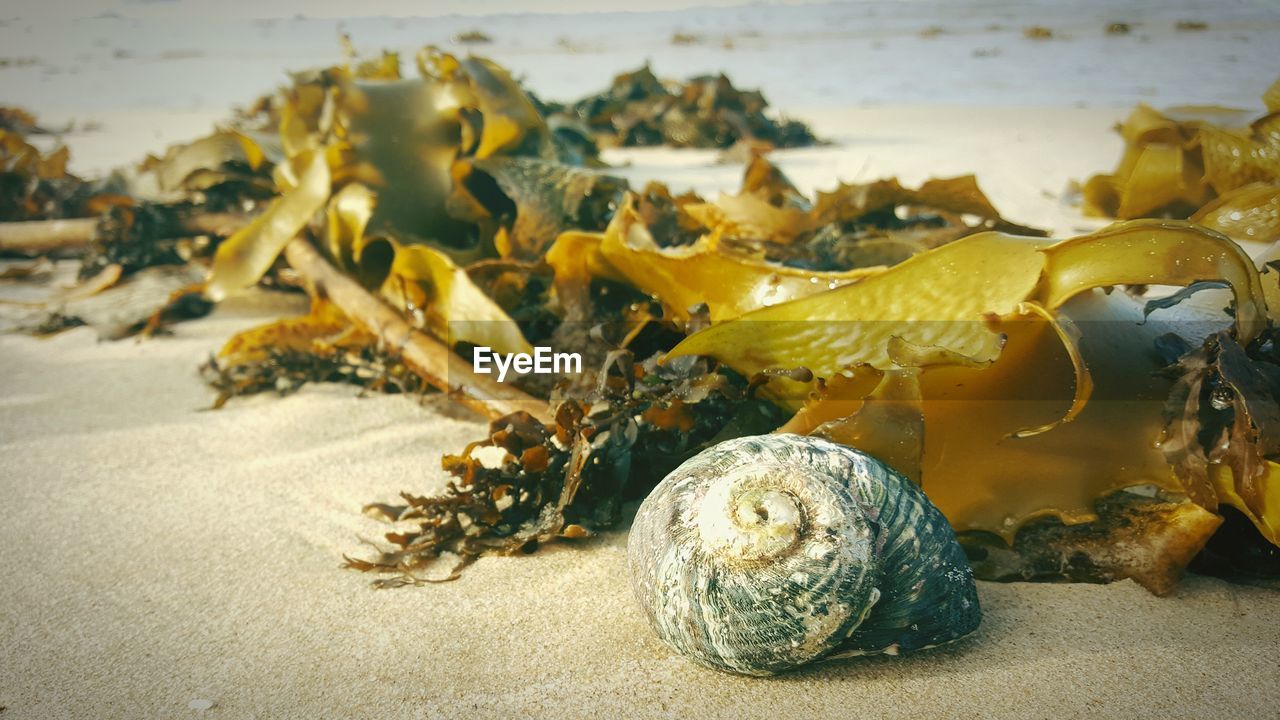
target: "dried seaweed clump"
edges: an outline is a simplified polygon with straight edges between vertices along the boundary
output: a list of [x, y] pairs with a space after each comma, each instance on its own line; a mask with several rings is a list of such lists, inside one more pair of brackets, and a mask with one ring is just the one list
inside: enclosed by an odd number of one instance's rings
[[670, 146], [700, 148], [727, 148], [740, 142], [777, 148], [807, 147], [821, 143], [803, 122], [786, 119], [774, 120], [764, 113], [769, 104], [758, 90], [740, 90], [724, 75], [695, 77], [681, 84], [660, 80], [647, 65], [636, 70], [617, 75], [609, 89], [565, 105], [547, 105], [549, 123], [583, 128], [602, 147]]
[[553, 422], [544, 423], [523, 412], [493, 421], [488, 438], [470, 444], [460, 455], [445, 456], [442, 467], [452, 476], [444, 495], [425, 497], [402, 492], [403, 505], [372, 504], [364, 512], [385, 521], [412, 524], [413, 530], [389, 532], [385, 539], [396, 547], [369, 559], [346, 558], [348, 566], [359, 570], [395, 574], [374, 584], [378, 588], [454, 579], [461, 568], [483, 554], [531, 552], [541, 543], [561, 538], [578, 539], [619, 522], [623, 501], [640, 498], [671, 468], [711, 442], [772, 427], [781, 419], [774, 406], [751, 398], [751, 386], [732, 374], [717, 372], [705, 360], [659, 365], [655, 356], [642, 363], [633, 363], [629, 351], [612, 352], [596, 378], [596, 386], [580, 397], [558, 397]]
[[220, 408], [233, 397], [264, 392], [289, 394], [312, 382], [332, 382], [354, 384], [374, 392], [422, 394], [430, 388], [396, 356], [395, 349], [385, 347], [375, 335], [353, 324], [345, 314], [328, 300], [317, 299], [306, 316], [284, 320], [238, 334], [200, 368], [206, 382], [219, 393], [212, 407]]
[[63, 144], [45, 153], [28, 141], [28, 135], [44, 133], [32, 115], [18, 108], [0, 107], [0, 222], [44, 220], [93, 216], [115, 204], [130, 201], [126, 198], [99, 185], [88, 183], [68, 172], [69, 151]]

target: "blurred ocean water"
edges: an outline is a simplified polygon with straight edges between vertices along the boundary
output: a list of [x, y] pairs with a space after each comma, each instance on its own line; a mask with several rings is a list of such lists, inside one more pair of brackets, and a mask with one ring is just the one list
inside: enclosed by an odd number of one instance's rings
[[[331, 0], [300, 1], [93, 0], [59, 3], [31, 0], [11, 0], [0, 6], [0, 104], [19, 104], [40, 113], [89, 115], [117, 110], [222, 111], [286, 82], [285, 70], [328, 65], [340, 59], [339, 33], [347, 32], [361, 51], [372, 55], [385, 47], [411, 54], [425, 44], [492, 57], [516, 71], [531, 89], [547, 99], [571, 99], [606, 85], [615, 73], [649, 62], [660, 75], [676, 77], [726, 70], [738, 85], [763, 88], [773, 105], [784, 110], [866, 105], [949, 104], [1129, 106], [1140, 100], [1154, 104], [1211, 103], [1255, 108], [1258, 94], [1280, 73], [1280, 1], [1217, 2], [1213, 0], [1048, 2], [903, 0], [770, 5], [720, 0], [681, 10], [670, 0], [643, 3], [482, 0], [467, 3]], [[457, 33], [479, 29], [493, 40], [476, 46], [455, 43]], [[1033, 24], [1052, 29], [1052, 39], [1028, 39], [1022, 31]], [[1178, 31], [1178, 20], [1204, 21], [1207, 30]], [[1110, 22], [1129, 23], [1129, 35], [1106, 34]], [[676, 33], [688, 36], [686, 44], [672, 44]]]

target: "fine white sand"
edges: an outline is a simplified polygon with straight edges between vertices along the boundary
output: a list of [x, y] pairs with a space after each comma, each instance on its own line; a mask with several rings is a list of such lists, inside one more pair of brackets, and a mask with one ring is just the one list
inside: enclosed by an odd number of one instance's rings
[[[343, 553], [359, 553], [387, 527], [360, 514], [366, 501], [393, 501], [400, 490], [428, 493], [441, 487], [440, 456], [484, 434], [484, 423], [438, 399], [362, 395], [357, 388], [320, 384], [285, 398], [267, 395], [234, 400], [224, 410], [207, 411], [213, 394], [200, 382], [195, 367], [236, 330], [302, 310], [300, 299], [257, 293], [222, 304], [211, 317], [175, 327], [175, 336], [99, 343], [93, 330], [81, 328], [46, 339], [0, 334], [0, 718], [1271, 717], [1280, 703], [1280, 593], [1188, 576], [1174, 597], [1157, 598], [1128, 581], [1108, 586], [979, 584], [986, 619], [972, 638], [949, 647], [902, 658], [844, 660], [770, 680], [736, 678], [694, 666], [661, 646], [632, 604], [625, 568], [625, 531], [550, 547], [530, 557], [481, 559], [455, 583], [393, 591], [371, 591], [368, 576], [338, 568]], [[751, 26], [765, 33], [738, 73], [740, 56], [704, 54], [699, 61], [763, 81], [768, 95], [792, 98], [785, 110], [812, 121], [837, 147], [777, 153], [775, 159], [805, 191], [892, 175], [911, 185], [931, 176], [972, 172], [1009, 219], [1072, 235], [1099, 225], [1081, 216], [1061, 195], [1070, 180], [1112, 167], [1121, 147], [1109, 126], [1123, 116], [1134, 92], [1186, 60], [1217, 80], [1203, 83], [1204, 99], [1245, 103], [1273, 79], [1254, 65], [1211, 60], [1235, 44], [1245, 60], [1259, 53], [1258, 43], [1277, 37], [1264, 23], [1193, 35], [1154, 32], [1194, 3], [1147, 9], [1146, 65], [1153, 75], [1121, 82], [1103, 73], [1093, 79], [1109, 89], [1101, 102], [1075, 107], [1081, 86], [1043, 61], [1038, 74], [1015, 66], [1045, 55], [1093, 64], [1093, 38], [1110, 12], [1070, 16], [1074, 38], [1019, 46], [1018, 28], [1036, 20], [1009, 14], [999, 35], [968, 18], [967, 43], [1005, 47], [1004, 60], [986, 59], [1009, 73], [967, 77], [966, 91], [997, 93], [997, 106], [956, 96], [927, 99], [910, 94], [944, 81], [922, 74], [902, 84], [910, 104], [882, 105], [893, 93], [883, 80], [870, 81], [881, 104], [853, 107], [875, 97], [805, 102], [811, 91], [785, 87], [785, 78], [769, 79], [769, 58], [782, 58], [799, 40], [773, 38], [763, 10], [743, 10]], [[56, 96], [58, 110], [69, 116], [97, 118], [105, 129], [72, 137], [74, 157], [101, 169], [204, 131], [216, 116], [208, 106], [178, 113], [145, 102], [145, 88], [132, 88], [129, 102], [113, 108], [104, 98]], [[677, 188], [712, 193], [736, 189], [740, 168], [716, 164], [713, 152], [613, 151], [608, 157], [632, 180], [668, 179]], [[582, 73], [582, 56], [503, 46], [501, 59], [517, 69], [528, 58], [543, 78], [560, 77], [563, 87], [601, 84]], [[940, 46], [916, 34], [930, 19], [899, 8], [887, 51], [911, 58]], [[706, 13], [657, 20], [636, 16], [654, 38], [683, 21], [707, 31]], [[868, 53], [879, 51], [855, 28], [822, 41]], [[592, 74], [637, 64], [643, 53], [607, 52]], [[293, 67], [299, 54], [246, 53], [247, 62]], [[1037, 77], [1071, 90], [1018, 102]], [[823, 82], [854, 88], [864, 74], [825, 71]], [[38, 98], [38, 69], [16, 90], [24, 103]], [[1157, 97], [1196, 96], [1195, 75]], [[58, 74], [44, 78], [68, 92], [87, 81]], [[859, 11], [894, 3], [851, 4]]]

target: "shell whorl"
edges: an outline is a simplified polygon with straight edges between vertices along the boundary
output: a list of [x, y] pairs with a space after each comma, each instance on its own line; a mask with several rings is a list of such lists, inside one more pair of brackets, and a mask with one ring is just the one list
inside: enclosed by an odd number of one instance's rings
[[864, 453], [820, 439], [791, 435], [769, 435], [728, 440], [699, 454], [669, 474], [640, 506], [628, 541], [628, 562], [634, 591], [654, 630], [669, 646], [704, 665], [741, 674], [769, 675], [827, 656], [917, 649], [954, 639], [976, 628], [980, 614], [970, 568], [946, 521], [913, 484]]

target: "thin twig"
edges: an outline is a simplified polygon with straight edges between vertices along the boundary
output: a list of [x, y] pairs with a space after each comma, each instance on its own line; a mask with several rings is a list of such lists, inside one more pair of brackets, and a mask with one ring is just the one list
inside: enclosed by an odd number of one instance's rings
[[497, 418], [518, 411], [527, 412], [545, 423], [550, 419], [547, 402], [527, 394], [513, 386], [500, 383], [488, 376], [476, 374], [470, 365], [439, 340], [417, 330], [406, 321], [401, 314], [363, 288], [357, 281], [339, 272], [306, 239], [296, 238], [286, 247], [285, 256], [292, 267], [318, 292], [336, 304], [350, 318], [376, 334], [388, 348], [397, 349], [405, 363], [429, 384], [449, 394], [451, 398], [491, 418]]

